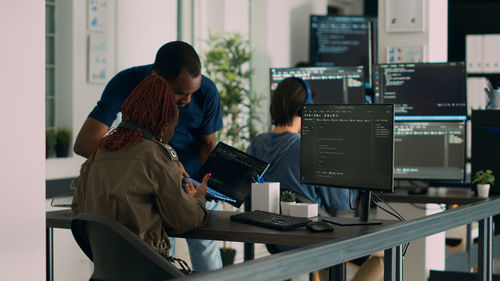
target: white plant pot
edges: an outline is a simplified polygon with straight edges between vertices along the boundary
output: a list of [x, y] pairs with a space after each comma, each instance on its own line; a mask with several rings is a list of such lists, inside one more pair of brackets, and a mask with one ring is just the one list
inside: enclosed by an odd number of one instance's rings
[[290, 205], [290, 213], [289, 213], [291, 216], [309, 218], [318, 216], [318, 204], [314, 203], [295, 203], [297, 204]]
[[490, 188], [490, 184], [477, 184], [477, 189], [478, 197], [483, 198], [488, 198]]
[[296, 204], [296, 202], [281, 202], [281, 214], [286, 215], [290, 215], [290, 206]]

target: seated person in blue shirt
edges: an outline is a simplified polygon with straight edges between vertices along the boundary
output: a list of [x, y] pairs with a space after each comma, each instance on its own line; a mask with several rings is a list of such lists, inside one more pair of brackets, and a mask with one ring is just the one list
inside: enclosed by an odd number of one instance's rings
[[280, 182], [281, 190], [289, 190], [313, 202], [318, 204], [320, 208], [330, 213], [339, 210], [344, 210], [349, 209], [349, 190], [337, 188], [308, 185], [300, 183], [300, 135], [301, 123], [300, 110], [302, 105], [306, 100], [307, 92], [303, 80], [296, 78], [287, 78], [280, 82], [276, 89], [272, 94], [271, 103], [271, 116], [274, 127], [269, 133], [264, 133], [257, 136], [248, 148], [248, 153], [271, 164], [264, 175], [264, 180], [268, 182]]
[[[350, 197], [347, 189], [308, 185], [300, 183], [300, 140], [301, 118], [300, 112], [302, 104], [312, 102], [312, 92], [307, 82], [299, 78], [287, 78], [280, 82], [271, 97], [271, 116], [274, 127], [269, 133], [264, 133], [257, 136], [248, 148], [247, 152], [252, 155], [271, 164], [264, 175], [264, 182], [280, 182], [280, 190], [290, 190], [307, 200], [318, 204], [320, 209], [330, 214], [334, 214], [337, 210], [346, 210], [350, 208], [350, 198], [353, 202], [358, 192], [352, 191]], [[379, 256], [371, 256], [362, 266], [352, 280], [379, 280], [383, 274], [383, 258]], [[269, 252], [276, 253], [295, 248], [290, 246], [274, 245], [266, 245]], [[321, 280], [327, 280], [327, 270], [323, 270], [318, 272]]]
[[[106, 86], [100, 99], [84, 123], [77, 137], [74, 147], [75, 153], [88, 158], [101, 138], [105, 135], [119, 112], [123, 103], [137, 85], [149, 75], [154, 74], [161, 76], [167, 81], [175, 96], [176, 102], [179, 108], [179, 120], [174, 136], [169, 143], [178, 153], [180, 162], [180, 167], [185, 178], [197, 173], [201, 165], [216, 145], [215, 134], [222, 126], [222, 118], [219, 94], [214, 83], [201, 74], [201, 63], [197, 53], [191, 45], [180, 41], [165, 43], [158, 51], [153, 64], [133, 67], [122, 71], [115, 75]], [[205, 240], [187, 239], [193, 270], [201, 272], [221, 268], [222, 264], [218, 242]], [[207, 209], [215, 209], [219, 206], [218, 202], [207, 201]], [[174, 246], [172, 238], [172, 251]]]

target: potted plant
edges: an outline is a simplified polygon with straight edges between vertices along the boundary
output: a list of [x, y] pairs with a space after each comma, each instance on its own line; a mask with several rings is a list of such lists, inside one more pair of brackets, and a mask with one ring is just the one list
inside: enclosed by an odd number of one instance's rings
[[56, 135], [54, 130], [52, 129], [46, 129], [46, 158], [51, 158], [55, 156], [55, 155]]
[[477, 185], [477, 190], [479, 198], [480, 197], [488, 197], [490, 186], [494, 184], [495, 178], [491, 170], [487, 169], [485, 170], [480, 170], [475, 173], [473, 177], [472, 183]]
[[216, 133], [217, 139], [237, 148], [244, 151], [257, 134], [256, 123], [262, 121], [256, 112], [261, 100], [258, 96], [250, 94], [250, 79], [253, 72], [249, 65], [252, 55], [249, 41], [244, 39], [239, 33], [219, 32], [220, 33], [210, 34], [207, 43], [208, 51], [204, 53], [204, 59], [205, 73], [216, 85], [220, 95], [222, 116], [223, 117], [224, 127]]
[[57, 157], [68, 157], [71, 140], [71, 133], [69, 129], [65, 128], [61, 128], [57, 129], [55, 137], [56, 137], [56, 143], [55, 148]]
[[223, 266], [226, 266], [234, 264], [234, 260], [236, 255], [236, 250], [233, 248], [227, 247], [226, 245], [226, 241], [224, 241], [223, 244], [224, 244], [222, 248], [220, 248], [222, 262]]
[[[220, 95], [221, 103], [221, 109], [224, 127], [216, 133], [217, 140], [222, 141], [232, 146], [244, 151], [257, 134], [256, 123], [261, 121], [255, 110], [259, 107], [260, 100], [256, 95], [252, 95], [250, 91], [250, 79], [253, 71], [250, 67], [250, 62], [252, 55], [249, 41], [244, 39], [239, 33], [219, 32], [220, 33], [210, 34], [208, 40], [205, 41], [207, 49], [204, 53], [203, 64], [205, 68], [205, 75], [215, 83]], [[220, 250], [224, 267], [233, 264], [236, 253], [235, 249], [230, 247], [230, 242], [224, 242], [223, 246]], [[222, 208], [226, 208], [224, 204]]]
[[295, 194], [291, 191], [289, 191], [287, 190], [282, 192], [280, 197], [281, 205], [281, 213], [285, 215], [290, 215], [290, 206], [296, 203], [296, 198]]

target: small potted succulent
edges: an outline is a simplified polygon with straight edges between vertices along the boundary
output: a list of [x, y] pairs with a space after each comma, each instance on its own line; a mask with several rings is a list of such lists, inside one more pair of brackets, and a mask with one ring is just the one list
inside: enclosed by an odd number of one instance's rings
[[58, 129], [57, 129], [55, 137], [56, 137], [56, 145], [55, 143], [56, 155], [58, 157], [68, 157], [69, 153], [70, 146], [71, 140], [71, 133], [69, 129], [65, 128], [60, 128]]
[[282, 192], [280, 197], [281, 201], [281, 213], [285, 215], [290, 215], [290, 206], [296, 203], [296, 198], [295, 194], [291, 191], [289, 191], [287, 190]]
[[475, 173], [473, 177], [472, 183], [477, 184], [477, 188], [478, 196], [483, 198], [488, 197], [490, 186], [494, 184], [495, 178], [491, 170], [487, 169], [485, 170], [480, 170]]

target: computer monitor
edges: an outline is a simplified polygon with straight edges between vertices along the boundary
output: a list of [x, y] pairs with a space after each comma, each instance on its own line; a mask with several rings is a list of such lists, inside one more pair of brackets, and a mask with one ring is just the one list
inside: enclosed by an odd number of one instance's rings
[[395, 121], [426, 121], [433, 120], [438, 121], [465, 120], [467, 115], [466, 96], [466, 77], [465, 66], [463, 62], [453, 62], [449, 63], [415, 63], [393, 64], [383, 64], [375, 65], [374, 70], [374, 99], [375, 103], [388, 103], [395, 104]]
[[[473, 110], [471, 118], [472, 127], [471, 134], [471, 171], [473, 176], [477, 171], [487, 169], [491, 170], [498, 180], [500, 177], [500, 110]], [[500, 195], [500, 188], [495, 184], [490, 191], [491, 194]]]
[[270, 68], [270, 83], [271, 93], [275, 90], [279, 82], [284, 79], [291, 77], [298, 77], [307, 81], [315, 93], [315, 95], [313, 99], [314, 103], [329, 104], [353, 104], [365, 103], [365, 97], [363, 66], [357, 67], [307, 67], [285, 68]]
[[394, 137], [395, 141], [394, 164], [394, 178], [399, 179], [434, 181], [450, 181], [463, 182], [465, 178], [466, 156], [466, 125], [465, 121], [456, 121], [452, 122], [395, 122]]
[[394, 116], [393, 105], [370, 104], [350, 105], [334, 105], [304, 104], [303, 109], [301, 136], [301, 182], [307, 184], [357, 189], [364, 191], [363, 196], [361, 220], [367, 222], [370, 191], [376, 191], [393, 192], [393, 176]]
[[376, 22], [375, 18], [364, 17], [360, 16], [339, 16], [311, 15], [310, 20], [310, 31], [309, 60], [316, 65], [321, 66], [353, 66], [360, 65], [364, 67], [364, 73], [368, 89], [370, 84], [372, 70], [371, 68], [375, 61], [376, 45], [375, 35], [376, 33]]

